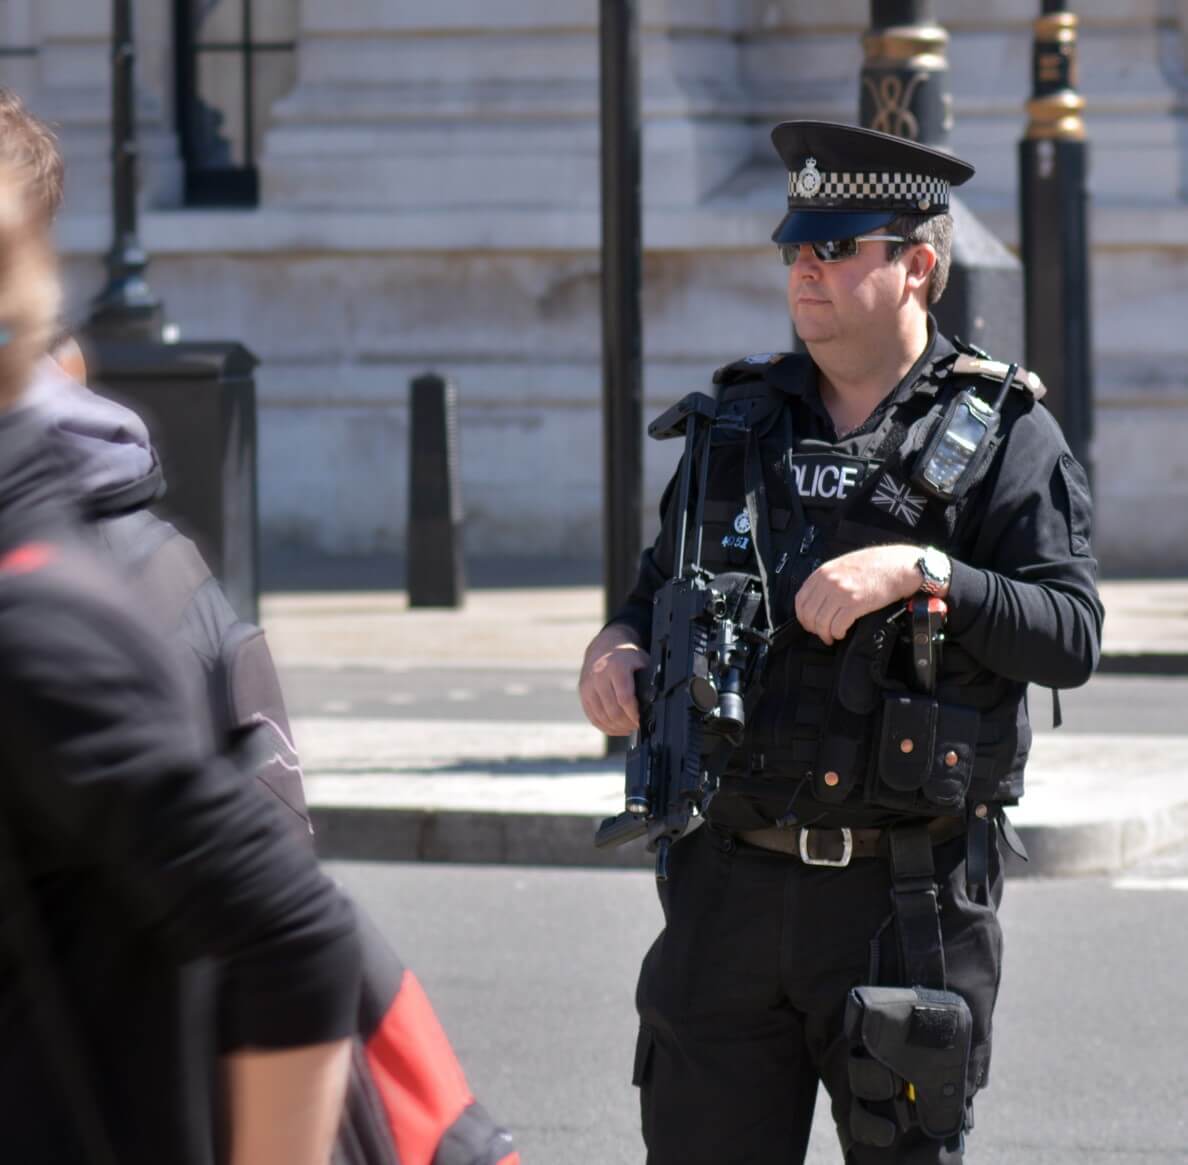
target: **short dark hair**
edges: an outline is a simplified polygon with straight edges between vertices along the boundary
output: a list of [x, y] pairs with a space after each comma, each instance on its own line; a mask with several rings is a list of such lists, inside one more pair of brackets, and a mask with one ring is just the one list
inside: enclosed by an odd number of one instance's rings
[[939, 215], [902, 215], [893, 220], [886, 228], [887, 233], [902, 235], [908, 242], [889, 244], [889, 257], [893, 259], [909, 246], [918, 243], [925, 243], [931, 246], [936, 253], [937, 259], [929, 284], [927, 301], [930, 306], [938, 302], [947, 285], [951, 261], [953, 230], [953, 220], [947, 212]]
[[30, 201], [30, 212], [46, 228], [52, 223], [61, 207], [64, 191], [64, 165], [56, 137], [50, 126], [28, 110], [19, 96], [7, 88], [0, 86], [0, 161], [7, 164], [26, 184], [26, 196]]

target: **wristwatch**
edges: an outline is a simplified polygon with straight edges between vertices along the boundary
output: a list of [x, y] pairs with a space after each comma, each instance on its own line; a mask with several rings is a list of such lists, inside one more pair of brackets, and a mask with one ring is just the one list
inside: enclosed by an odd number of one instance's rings
[[941, 595], [950, 583], [952, 568], [950, 558], [941, 551], [931, 546], [926, 548], [915, 564], [922, 577], [920, 590], [931, 595]]

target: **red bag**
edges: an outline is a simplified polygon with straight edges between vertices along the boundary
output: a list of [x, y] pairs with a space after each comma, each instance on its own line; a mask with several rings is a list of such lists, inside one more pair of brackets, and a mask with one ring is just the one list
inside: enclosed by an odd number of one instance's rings
[[364, 964], [359, 1036], [356, 1041], [346, 1105], [333, 1160], [335, 1165], [521, 1165], [510, 1134], [495, 1122], [472, 1095], [460, 1065], [424, 991], [414, 974], [405, 968], [369, 918], [357, 909]]

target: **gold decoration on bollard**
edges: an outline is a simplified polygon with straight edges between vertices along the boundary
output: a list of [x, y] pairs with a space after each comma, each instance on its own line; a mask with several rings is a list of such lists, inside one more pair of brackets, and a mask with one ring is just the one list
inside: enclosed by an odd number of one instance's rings
[[946, 56], [949, 37], [944, 29], [936, 25], [912, 25], [886, 28], [864, 34], [862, 41], [866, 67], [894, 67], [936, 71], [947, 68]]
[[1077, 91], [1077, 16], [1069, 12], [1043, 14], [1034, 23], [1033, 96], [1026, 104], [1029, 121], [1025, 136], [1032, 140], [1085, 140], [1085, 130], [1082, 114], [1086, 103]]
[[[864, 71], [888, 70], [888, 74], [877, 78], [865, 76], [862, 83], [874, 102], [875, 111], [868, 127], [911, 140], [920, 140], [919, 120], [910, 108], [917, 89], [935, 73], [947, 72], [948, 33], [938, 25], [902, 25], [870, 31], [863, 35]], [[946, 93], [944, 97], [943, 130], [947, 133], [952, 127], [952, 96]], [[903, 76], [908, 69], [914, 71], [910, 77]]]
[[899, 136], [914, 141], [919, 139], [919, 127], [918, 120], [909, 108], [916, 88], [927, 79], [926, 74], [918, 73], [910, 78], [906, 86], [898, 76], [891, 74], [882, 77], [877, 87], [870, 77], [865, 78], [864, 83], [875, 103], [876, 110], [869, 128], [882, 132]]

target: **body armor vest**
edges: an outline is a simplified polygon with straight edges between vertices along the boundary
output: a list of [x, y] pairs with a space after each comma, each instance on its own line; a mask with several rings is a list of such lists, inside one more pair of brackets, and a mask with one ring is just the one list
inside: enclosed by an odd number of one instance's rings
[[[821, 563], [855, 549], [890, 543], [932, 545], [961, 560], [962, 522], [1014, 420], [1031, 404], [1026, 392], [1010, 392], [997, 432], [960, 495], [946, 504], [912, 482], [915, 463], [950, 399], [978, 380], [955, 355], [939, 360], [909, 395], [889, 406], [874, 430], [832, 443], [800, 439], [792, 429], [793, 405], [757, 368], [732, 365], [719, 372], [720, 410], [735, 414], [750, 427], [746, 435], [716, 432], [707, 485], [703, 563], [712, 573], [755, 568], [757, 550], [766, 568], [774, 638], [763, 681], [763, 693], [749, 720], [746, 738], [725, 766], [721, 790], [815, 805], [821, 812], [860, 821], [906, 816], [964, 815], [971, 803], [1014, 803], [1022, 793], [1022, 772], [1031, 741], [1022, 684], [989, 673], [951, 641], [945, 644], [935, 692], [914, 692], [908, 647], [896, 607], [860, 620], [843, 641], [830, 647], [801, 629], [794, 616], [795, 592]], [[762, 462], [762, 475], [747, 467], [748, 458]], [[782, 357], [807, 366], [807, 356]], [[1040, 395], [1026, 379], [1019, 387]], [[758, 511], [758, 530], [749, 518]]]

